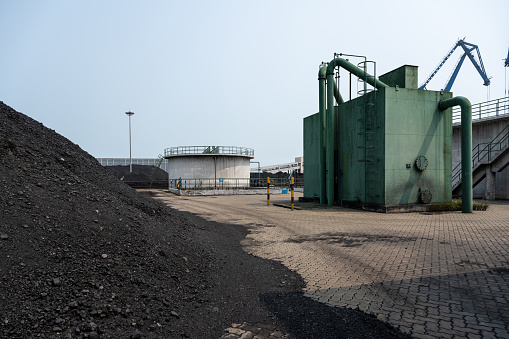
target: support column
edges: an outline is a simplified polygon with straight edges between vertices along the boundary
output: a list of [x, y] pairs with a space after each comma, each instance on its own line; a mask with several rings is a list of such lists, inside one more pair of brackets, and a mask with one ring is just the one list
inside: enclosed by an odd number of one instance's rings
[[496, 173], [492, 172], [491, 165], [487, 165], [486, 168], [486, 183], [485, 196], [485, 200], [495, 200], [496, 192]]

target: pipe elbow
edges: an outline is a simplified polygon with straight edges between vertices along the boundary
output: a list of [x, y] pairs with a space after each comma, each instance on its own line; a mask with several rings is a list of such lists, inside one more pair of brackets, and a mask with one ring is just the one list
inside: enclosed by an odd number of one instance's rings
[[385, 87], [390, 87], [373, 76], [365, 72], [355, 65], [351, 63], [347, 60], [342, 58], [336, 58], [331, 61], [327, 67], [327, 75], [333, 75], [335, 67], [339, 66], [361, 79], [365, 79], [369, 84], [378, 89]]
[[460, 106], [462, 110], [471, 110], [471, 104], [469, 100], [465, 97], [461, 96], [457, 96], [449, 99], [445, 99], [440, 101], [438, 105], [440, 110], [445, 110], [454, 106]]
[[337, 66], [342, 66], [340, 65], [344, 62], [348, 62], [344, 59], [340, 58], [336, 58], [332, 60], [331, 60], [328, 65], [326, 69], [326, 74], [329, 75], [334, 74], [334, 71]]

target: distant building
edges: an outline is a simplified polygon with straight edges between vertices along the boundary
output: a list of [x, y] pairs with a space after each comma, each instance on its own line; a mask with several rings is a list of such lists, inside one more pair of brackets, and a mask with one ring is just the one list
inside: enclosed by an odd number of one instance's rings
[[295, 170], [298, 173], [304, 173], [304, 167], [303, 158], [302, 156], [300, 157], [296, 157], [294, 162], [275, 165], [267, 166], [256, 168], [251, 168], [252, 173], [253, 172], [257, 172], [259, 170], [262, 172], [272, 173], [283, 172], [290, 172]]

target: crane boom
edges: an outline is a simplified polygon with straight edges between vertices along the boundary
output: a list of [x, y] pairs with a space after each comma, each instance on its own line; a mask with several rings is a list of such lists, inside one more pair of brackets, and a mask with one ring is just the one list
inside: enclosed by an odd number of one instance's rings
[[[444, 87], [444, 91], [448, 92], [450, 91], [455, 80], [464, 61], [466, 57], [471, 61], [475, 68], [481, 76], [484, 81], [483, 85], [487, 86], [490, 85], [490, 81], [486, 73], [482, 60], [478, 46], [464, 41], [464, 39], [459, 39], [455, 44], [448, 54], [443, 58], [441, 62], [425, 81], [418, 89], [426, 89], [427, 85], [438, 71], [449, 58], [456, 49], [457, 47], [461, 47], [464, 52], [458, 61], [456, 66]], [[478, 61], [472, 53], [475, 49], [477, 53]]]
[[426, 89], [427, 84], [429, 83], [434, 76], [440, 69], [445, 63], [455, 50], [458, 46], [458, 44], [456, 43], [446, 55], [435, 69], [428, 77], [426, 81], [418, 88], [421, 89]]

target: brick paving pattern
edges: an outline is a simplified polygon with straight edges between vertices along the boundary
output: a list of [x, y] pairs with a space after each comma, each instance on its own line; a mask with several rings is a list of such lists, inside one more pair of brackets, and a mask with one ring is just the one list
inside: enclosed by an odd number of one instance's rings
[[[310, 203], [301, 203], [302, 210], [293, 211], [281, 207], [267, 206], [263, 196], [182, 197], [161, 193], [160, 197], [172, 207], [197, 214], [206, 219], [220, 222], [241, 224], [250, 227], [250, 235], [242, 242], [246, 251], [258, 256], [279, 261], [302, 276], [306, 283], [305, 293], [308, 297], [333, 306], [356, 308], [373, 313], [380, 319], [386, 321], [417, 338], [509, 338], [509, 202], [499, 202], [491, 205], [488, 211], [465, 214], [460, 212], [380, 214], [335, 207], [326, 207]], [[288, 194], [272, 197], [272, 203], [289, 203]]]

